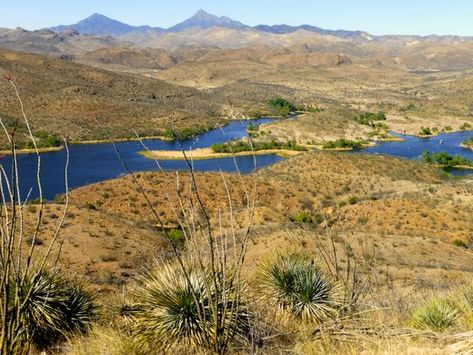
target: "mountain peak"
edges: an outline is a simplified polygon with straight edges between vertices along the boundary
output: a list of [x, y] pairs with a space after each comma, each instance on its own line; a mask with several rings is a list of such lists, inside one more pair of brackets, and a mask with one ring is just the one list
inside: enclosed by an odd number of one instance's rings
[[63, 32], [73, 30], [75, 30], [82, 34], [99, 35], [119, 36], [133, 31], [139, 29], [150, 28], [147, 26], [135, 27], [118, 21], [98, 13], [95, 13], [75, 24], [58, 26], [51, 28], [54, 32]]
[[113, 21], [115, 21], [110, 18], [104, 15], [98, 13], [94, 13], [88, 17], [80, 22], [89, 21], [104, 20]]
[[209, 13], [203, 9], [199, 9], [194, 15], [193, 17], [200, 17], [207, 16], [218, 17]]
[[247, 26], [243, 24], [228, 17], [223, 16], [221, 17], [211, 14], [204, 10], [200, 9], [190, 18], [168, 29], [168, 31], [173, 32], [177, 32], [191, 28], [201, 28], [206, 29], [212, 27], [223, 27], [227, 28], [240, 29], [247, 28]]

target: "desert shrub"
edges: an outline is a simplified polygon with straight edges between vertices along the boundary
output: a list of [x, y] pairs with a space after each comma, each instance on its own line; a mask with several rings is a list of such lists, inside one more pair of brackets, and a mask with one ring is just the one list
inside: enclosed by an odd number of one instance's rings
[[365, 112], [355, 117], [355, 121], [356, 121], [361, 124], [365, 125], [374, 126], [375, 122], [378, 121], [385, 121], [386, 119], [386, 114], [382, 111], [376, 113], [369, 112]]
[[193, 138], [198, 135], [209, 131], [210, 127], [198, 126], [196, 127], [192, 127], [179, 129], [173, 130], [175, 129], [167, 129], [163, 132], [163, 136], [169, 139], [176, 140], [184, 141]]
[[[235, 317], [225, 322], [231, 341], [237, 342], [247, 337], [250, 332], [248, 309], [241, 299], [237, 300], [237, 295], [231, 284], [225, 285], [226, 293], [214, 298], [214, 282], [211, 278], [211, 273], [203, 274], [196, 271], [186, 275], [182, 272], [166, 266], [147, 274], [141, 281], [136, 293], [136, 297], [139, 307], [135, 314], [136, 320], [136, 336], [139, 343], [144, 347], [163, 349], [168, 349], [175, 346], [206, 348], [210, 346], [207, 342], [209, 338], [209, 334], [215, 331], [215, 325], [212, 321], [211, 307], [216, 307], [220, 312], [228, 317]], [[238, 312], [229, 311], [238, 304]], [[215, 305], [215, 300], [219, 301]]]
[[450, 300], [443, 298], [432, 298], [422, 305], [416, 308], [412, 313], [411, 322], [415, 328], [424, 329], [441, 332], [455, 325], [460, 314], [459, 309]]
[[463, 144], [467, 146], [472, 146], [473, 148], [473, 136], [469, 138], [467, 138], [467, 139], [463, 141]]
[[453, 245], [455, 245], [455, 246], [463, 248], [468, 249], [468, 245], [463, 241], [458, 239], [453, 241]]
[[251, 143], [246, 141], [241, 140], [237, 141], [231, 142], [213, 144], [211, 147], [212, 151], [216, 153], [236, 153], [250, 151], [273, 150], [275, 149], [282, 150], [307, 151], [307, 148], [299, 145], [294, 141], [282, 142], [274, 141], [274, 140], [266, 142], [255, 142]]
[[404, 111], [403, 112], [412, 110], [416, 108], [416, 105], [414, 103], [411, 103], [407, 104], [407, 105], [400, 108], [400, 111]]
[[429, 164], [434, 164], [449, 168], [449, 167], [464, 166], [472, 166], [473, 162], [468, 159], [458, 155], [451, 155], [446, 152], [432, 153], [426, 151], [422, 154], [421, 159], [422, 161]]
[[97, 208], [94, 204], [90, 202], [86, 202], [85, 205], [86, 208], [90, 210], [97, 210]]
[[328, 142], [323, 145], [323, 149], [362, 149], [363, 147], [363, 142], [344, 139], [338, 139], [340, 140], [332, 141]]
[[348, 199], [348, 203], [351, 205], [354, 205], [358, 203], [359, 202], [359, 198], [355, 196], [353, 196]]
[[281, 98], [274, 98], [269, 101], [269, 106], [277, 110], [282, 116], [286, 116], [290, 114], [292, 112], [296, 112], [297, 108], [294, 104], [285, 99]]
[[343, 298], [340, 286], [321, 270], [309, 255], [302, 253], [291, 253], [287, 254], [278, 254], [260, 265], [259, 274], [261, 291], [265, 297], [264, 299], [275, 305], [281, 312], [289, 314], [304, 321], [321, 322], [336, 315], [343, 304]]
[[324, 217], [320, 214], [318, 214], [310, 213], [306, 211], [302, 211], [300, 212], [295, 214], [290, 217], [290, 221], [294, 223], [303, 224], [309, 224], [318, 225], [324, 221]]
[[431, 128], [427, 127], [421, 127], [421, 129], [419, 133], [419, 135], [424, 136], [429, 136], [433, 134], [433, 132]]
[[183, 248], [183, 247], [185, 243], [185, 235], [183, 231], [178, 229], [173, 229], [169, 231], [168, 236], [170, 240], [171, 243], [179, 249]]
[[470, 130], [472, 127], [472, 125], [466, 122], [459, 128], [462, 130]]
[[24, 342], [28, 342], [34, 345], [39, 349], [45, 349], [63, 340], [68, 336], [74, 334], [83, 334], [89, 330], [96, 316], [97, 307], [94, 302], [94, 298], [91, 293], [87, 292], [84, 286], [80, 281], [69, 279], [61, 275], [42, 272], [28, 277], [22, 288], [18, 290], [20, 299], [24, 300], [24, 306], [20, 313], [22, 329], [20, 335]]
[[[36, 144], [39, 149], [40, 148], [59, 147], [62, 143], [62, 141], [57, 135], [48, 133], [49, 132], [41, 131], [37, 131], [33, 133], [36, 139]], [[29, 141], [25, 143], [25, 148], [30, 149], [34, 148], [33, 141]]]
[[301, 111], [309, 112], [314, 113], [318, 113], [323, 112], [323, 109], [317, 106], [304, 105], [306, 106], [302, 106], [298, 109]]

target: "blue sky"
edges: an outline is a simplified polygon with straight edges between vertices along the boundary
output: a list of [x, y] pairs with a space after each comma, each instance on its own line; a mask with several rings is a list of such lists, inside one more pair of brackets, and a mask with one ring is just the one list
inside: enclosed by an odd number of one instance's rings
[[374, 34], [452, 34], [473, 36], [473, 0], [403, 0], [391, 1], [369, 0], [242, 0], [174, 0], [168, 1], [154, 0], [27, 0], [3, 0], [0, 9], [0, 27], [23, 27], [29, 29], [36, 29], [61, 24], [70, 24], [97, 12], [133, 25], [148, 24], [153, 26], [168, 27], [177, 23], [192, 15], [201, 8], [217, 15], [226, 15], [250, 25], [287, 23], [292, 25], [309, 24], [329, 29], [365, 30]]

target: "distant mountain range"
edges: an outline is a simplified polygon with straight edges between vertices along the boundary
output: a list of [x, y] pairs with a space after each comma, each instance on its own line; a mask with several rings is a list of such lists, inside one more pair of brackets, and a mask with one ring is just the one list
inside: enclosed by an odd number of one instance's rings
[[141, 68], [160, 69], [171, 68], [187, 60], [194, 62], [199, 58], [206, 62], [212, 56], [220, 56], [267, 65], [291, 68], [322, 65], [343, 65], [351, 63], [362, 63], [368, 65], [405, 66], [413, 70], [461, 70], [473, 68], [473, 38], [454, 36], [407, 36], [403, 35], [377, 36], [361, 31], [329, 30], [309, 25], [294, 26], [284, 25], [260, 25], [252, 27], [224, 16], [219, 17], [200, 10], [192, 17], [167, 29], [158, 27], [129, 25], [99, 14], [95, 14], [75, 24], [31, 31], [20, 28], [0, 28], [0, 49], [50, 55], [66, 60], [91, 63], [120, 65]]
[[137, 31], [144, 31], [152, 28], [149, 26], [133, 26], [120, 22], [99, 14], [94, 14], [89, 17], [75, 24], [69, 25], [61, 25], [50, 28], [51, 30], [59, 33], [74, 30], [81, 34], [96, 35], [103, 35], [118, 36]]
[[167, 32], [172, 33], [182, 32], [191, 28], [206, 29], [214, 27], [219, 27], [229, 29], [245, 30], [246, 29], [275, 34], [286, 34], [295, 32], [299, 30], [304, 30], [323, 35], [330, 35], [344, 38], [357, 37], [368, 34], [362, 31], [328, 30], [309, 25], [294, 26], [284, 25], [275, 25], [271, 26], [265, 25], [260, 25], [253, 27], [249, 26], [225, 16], [220, 17], [210, 14], [203, 10], [199, 10], [195, 15], [188, 19], [167, 29], [158, 27], [144, 26], [132, 26], [107, 17], [100, 14], [94, 14], [87, 18], [75, 24], [55, 26], [50, 29], [57, 33], [74, 30], [81, 34], [96, 35], [121, 36], [133, 33], [153, 33], [158, 34]]

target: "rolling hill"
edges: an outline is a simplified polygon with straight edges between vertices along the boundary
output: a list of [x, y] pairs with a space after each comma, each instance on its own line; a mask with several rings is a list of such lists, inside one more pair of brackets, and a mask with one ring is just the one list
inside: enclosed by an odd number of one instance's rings
[[[108, 135], [118, 138], [124, 138], [132, 136], [135, 129], [147, 136], [159, 134], [166, 128], [201, 127], [215, 124], [220, 114], [220, 105], [216, 103], [206, 94], [194, 89], [140, 76], [116, 73], [46, 56], [0, 50], [0, 73], [12, 76], [17, 83], [34, 130], [40, 129], [76, 140], [107, 138]], [[0, 83], [1, 96], [0, 101], [0, 114], [5, 117], [16, 117], [18, 108], [13, 91], [3, 79]]]

